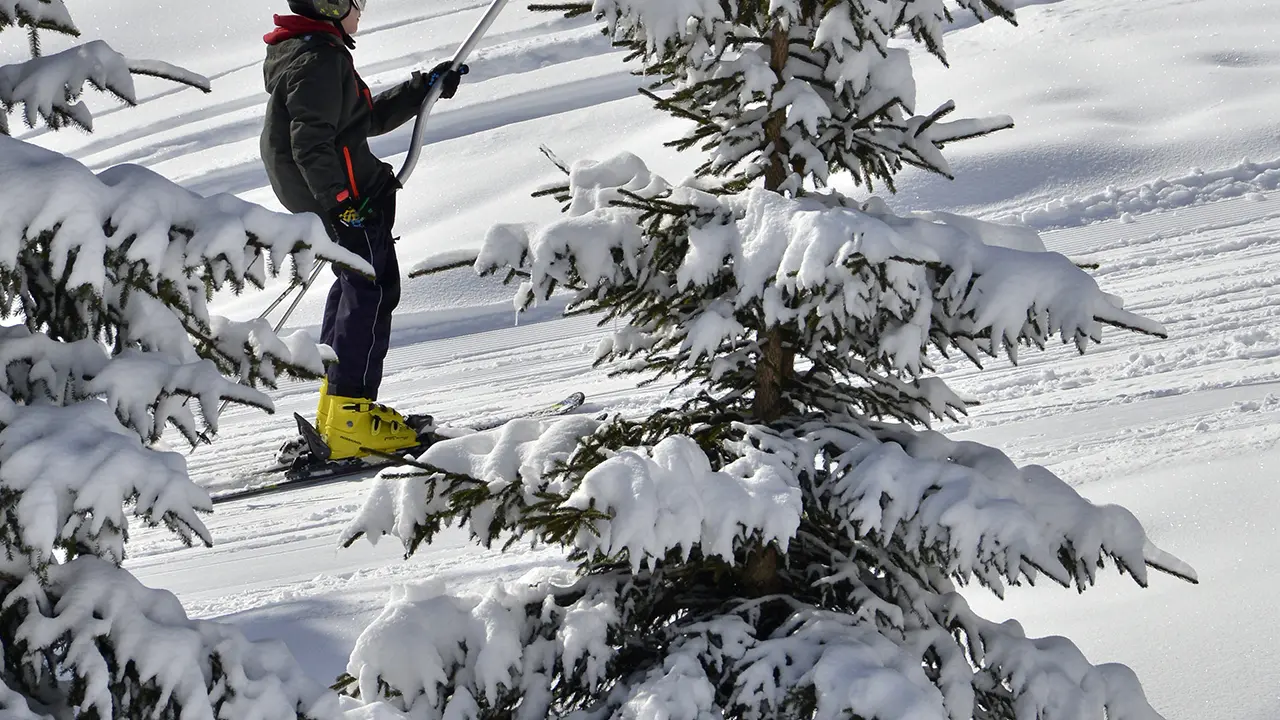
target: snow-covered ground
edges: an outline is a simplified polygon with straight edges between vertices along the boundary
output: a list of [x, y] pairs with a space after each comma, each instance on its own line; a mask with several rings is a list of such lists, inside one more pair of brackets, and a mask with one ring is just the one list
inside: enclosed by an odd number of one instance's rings
[[[949, 149], [956, 182], [908, 174], [891, 203], [899, 209], [943, 209], [1027, 223], [1042, 230], [1048, 247], [1093, 264], [1104, 288], [1170, 329], [1167, 341], [1113, 333], [1083, 358], [1066, 346], [1024, 356], [1021, 366], [939, 366], [954, 387], [984, 402], [964, 423], [944, 430], [1001, 447], [1020, 462], [1048, 465], [1094, 500], [1125, 504], [1143, 520], [1156, 542], [1197, 567], [1199, 587], [1158, 576], [1146, 591], [1116, 576], [1080, 597], [1057, 588], [1017, 589], [1004, 601], [976, 596], [975, 604], [992, 618], [1017, 617], [1032, 633], [1069, 635], [1096, 661], [1122, 661], [1137, 670], [1154, 705], [1172, 720], [1259, 720], [1280, 716], [1280, 628], [1276, 508], [1280, 503], [1280, 280], [1280, 57], [1280, 5], [1273, 0], [1063, 0], [1027, 1], [1017, 27], [959, 21], [948, 38], [949, 71], [924, 58], [918, 68], [921, 109], [955, 97], [961, 116], [1010, 113], [1017, 128]], [[482, 44], [464, 89], [434, 116], [421, 166], [401, 198], [400, 247], [404, 267], [438, 251], [478, 246], [490, 223], [549, 219], [555, 206], [526, 196], [553, 172], [537, 150], [543, 142], [568, 159], [630, 150], [677, 178], [696, 163], [660, 147], [680, 126], [648, 109], [616, 54], [588, 23], [533, 13], [514, 3]], [[351, 482], [223, 505], [209, 521], [217, 547], [186, 550], [164, 532], [135, 531], [128, 564], [146, 583], [175, 591], [192, 614], [235, 622], [256, 637], [282, 637], [319, 680], [341, 672], [355, 637], [381, 607], [391, 585], [435, 575], [454, 585], [479, 585], [558, 559], [552, 551], [484, 551], [451, 534], [406, 562], [392, 544], [338, 549], [337, 533], [360, 506], [366, 487]], [[256, 154], [264, 97], [258, 65], [270, 13], [259, 0], [224, 0], [217, 12], [162, 14], [142, 0], [66, 0], [87, 35], [99, 34], [129, 56], [171, 59], [215, 79], [211, 96], [143, 82], [144, 107], [99, 113], [94, 135], [29, 133], [97, 169], [125, 162], [142, 164], [203, 193], [226, 192], [276, 207]], [[408, 281], [383, 392], [402, 409], [461, 419], [496, 416], [583, 390], [592, 409], [640, 412], [670, 400], [661, 386], [640, 391], [589, 366], [603, 332], [589, 319], [557, 319], [551, 307], [513, 324], [508, 289], [460, 272]], [[448, 55], [481, 12], [481, 0], [374, 0], [356, 53], [375, 89]], [[291, 431], [292, 412], [313, 412], [315, 386], [282, 386], [275, 417], [242, 409], [227, 416], [218, 442], [191, 455], [191, 472], [213, 492], [245, 483], [240, 473], [261, 464]], [[252, 316], [274, 297], [268, 292], [218, 299], [224, 313]], [[375, 141], [376, 150], [397, 166], [409, 137], [407, 127]], [[300, 326], [317, 323], [323, 292], [313, 291], [296, 316]]]

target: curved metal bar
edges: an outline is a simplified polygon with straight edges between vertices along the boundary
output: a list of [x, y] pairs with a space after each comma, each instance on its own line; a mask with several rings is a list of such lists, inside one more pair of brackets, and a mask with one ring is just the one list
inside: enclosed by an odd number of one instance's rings
[[[427, 119], [434, 105], [439, 98], [443, 88], [441, 83], [437, 83], [431, 89], [423, 103], [416, 118], [409, 150], [404, 163], [396, 177], [403, 187], [412, 174], [419, 160], [425, 137]], [[506, 4], [508, 0], [493, 0], [486, 13], [454, 55], [451, 66], [454, 70], [460, 67], [475, 48], [496, 19]]]

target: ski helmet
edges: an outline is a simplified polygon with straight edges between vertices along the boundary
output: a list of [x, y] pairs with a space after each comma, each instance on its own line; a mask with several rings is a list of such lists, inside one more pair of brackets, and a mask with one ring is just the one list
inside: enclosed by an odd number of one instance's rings
[[300, 15], [331, 21], [340, 21], [348, 15], [353, 7], [363, 12], [368, 0], [289, 0], [289, 6], [292, 11]]

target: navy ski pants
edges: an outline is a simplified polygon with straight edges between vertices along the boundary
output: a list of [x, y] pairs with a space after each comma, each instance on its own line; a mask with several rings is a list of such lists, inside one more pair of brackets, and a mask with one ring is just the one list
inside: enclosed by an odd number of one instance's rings
[[335, 266], [336, 279], [327, 297], [320, 341], [335, 350], [337, 361], [328, 368], [328, 394], [338, 396], [376, 400], [390, 339], [393, 312], [401, 297], [400, 273], [392, 233], [395, 216], [395, 199], [393, 191], [380, 200], [379, 217], [362, 228], [334, 227], [339, 245], [370, 262], [375, 272], [375, 279], [371, 280], [357, 272]]

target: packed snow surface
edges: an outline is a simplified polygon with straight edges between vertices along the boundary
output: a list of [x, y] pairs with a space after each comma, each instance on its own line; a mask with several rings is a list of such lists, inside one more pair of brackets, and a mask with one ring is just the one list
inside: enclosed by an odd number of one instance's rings
[[[1124, 504], [1141, 520], [1155, 543], [1197, 568], [1199, 587], [1156, 575], [1144, 591], [1115, 576], [1080, 596], [1054, 587], [1015, 588], [1004, 601], [972, 591], [973, 608], [991, 619], [1017, 618], [1031, 635], [1063, 634], [1077, 642], [1092, 662], [1122, 662], [1134, 668], [1154, 706], [1171, 720], [1259, 720], [1280, 716], [1280, 610], [1276, 609], [1280, 439], [1280, 146], [1274, 115], [1280, 104], [1280, 5], [1270, 0], [1230, 2], [1060, 0], [1021, 3], [1018, 28], [959, 17], [947, 36], [950, 70], [917, 56], [918, 96], [922, 108], [954, 98], [961, 117], [1011, 116], [1015, 128], [946, 149], [956, 182], [909, 173], [886, 201], [892, 209], [964, 213], [1038, 228], [1047, 247], [1092, 265], [1101, 289], [1125, 299], [1125, 309], [1163, 324], [1168, 340], [1104, 331], [1102, 344], [1081, 357], [1070, 344], [978, 370], [959, 362], [939, 366], [952, 387], [983, 402], [962, 424], [939, 428], [954, 438], [994, 444], [1021, 464], [1042, 464], [1075, 485], [1092, 501]], [[536, 14], [513, 2], [481, 45], [457, 99], [440, 103], [426, 133], [429, 145], [400, 202], [399, 248], [404, 268], [430, 256], [477, 250], [492, 224], [550, 220], [556, 208], [527, 194], [557, 173], [537, 150], [543, 143], [568, 160], [634, 152], [667, 178], [680, 178], [697, 164], [662, 147], [682, 126], [648, 108], [616, 53], [587, 20]], [[188, 550], [165, 531], [134, 532], [127, 564], [146, 584], [173, 590], [192, 616], [234, 622], [253, 637], [281, 637], [314, 678], [326, 682], [347, 668], [358, 635], [394, 598], [433, 598], [440, 586], [483, 598], [494, 581], [560, 563], [555, 551], [482, 549], [449, 532], [406, 562], [395, 542], [338, 549], [339, 533], [361, 509], [373, 483], [349, 482], [224, 505], [204, 521], [215, 547]], [[124, 163], [139, 164], [202, 194], [225, 192], [277, 209], [256, 152], [265, 98], [259, 68], [271, 7], [256, 0], [227, 0], [195, 20], [185, 13], [160, 14], [141, 0], [66, 0], [80, 27], [126, 56], [173, 61], [214, 81], [211, 96], [140, 78], [136, 89], [143, 108], [115, 110], [107, 98], [88, 96], [96, 117], [94, 134], [26, 132], [25, 138], [70, 154], [96, 171]], [[406, 412], [426, 411], [446, 420], [494, 417], [584, 391], [593, 410], [638, 414], [673, 400], [662, 386], [640, 389], [589, 367], [600, 342], [612, 333], [589, 318], [557, 319], [555, 302], [514, 322], [510, 289], [460, 270], [407, 281], [384, 384], [385, 397]], [[375, 91], [450, 55], [487, 4], [479, 0], [378, 0], [368, 12], [355, 57]], [[277, 444], [292, 433], [290, 414], [314, 412], [315, 385], [285, 384], [274, 395], [276, 416], [241, 408], [223, 416], [218, 441], [187, 458], [196, 481], [214, 493], [248, 483], [242, 474], [267, 462]], [[210, 310], [239, 320], [253, 317], [283, 288], [216, 298]], [[398, 168], [410, 136], [408, 127], [374, 141], [374, 150]], [[318, 324], [323, 292], [313, 290], [291, 323], [302, 329]], [[21, 43], [3, 48], [7, 58], [23, 54]]]

